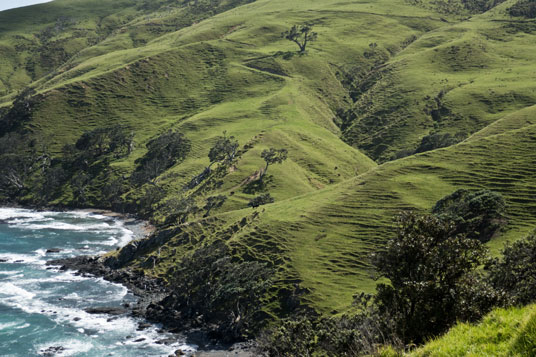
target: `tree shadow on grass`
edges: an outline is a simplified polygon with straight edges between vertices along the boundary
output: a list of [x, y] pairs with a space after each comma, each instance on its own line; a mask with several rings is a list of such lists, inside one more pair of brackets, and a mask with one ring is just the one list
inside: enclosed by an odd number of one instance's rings
[[271, 175], [266, 175], [261, 179], [260, 179], [250, 182], [246, 185], [244, 187], [242, 191], [247, 194], [255, 194], [261, 192], [265, 192], [267, 191], [269, 186], [273, 181], [273, 176]]

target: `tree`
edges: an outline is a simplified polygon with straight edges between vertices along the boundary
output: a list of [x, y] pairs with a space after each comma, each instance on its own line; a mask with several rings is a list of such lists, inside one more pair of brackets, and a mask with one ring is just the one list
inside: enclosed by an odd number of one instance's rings
[[508, 9], [510, 15], [514, 17], [519, 17], [536, 18], [536, 1], [532, 0], [520, 0]]
[[508, 244], [503, 251], [500, 259], [495, 259], [488, 264], [487, 269], [490, 273], [490, 278], [492, 285], [508, 298], [510, 304], [519, 304], [524, 305], [536, 301], [536, 234], [533, 234], [528, 237], [512, 244]]
[[262, 205], [263, 205], [275, 202], [274, 201], [273, 197], [268, 193], [257, 196], [250, 200], [248, 204], [249, 207], [256, 208]]
[[432, 211], [436, 215], [442, 219], [452, 221], [456, 227], [456, 233], [461, 233], [466, 234], [468, 238], [477, 239], [483, 242], [489, 241], [506, 223], [505, 212], [506, 214], [506, 203], [500, 194], [487, 190], [470, 191], [464, 189], [460, 189], [438, 201]]
[[219, 242], [196, 250], [192, 255], [184, 258], [171, 272], [171, 286], [176, 296], [176, 307], [184, 318], [194, 318], [205, 322], [205, 326], [217, 325], [223, 338], [230, 339], [240, 338], [245, 334], [250, 334], [252, 330], [259, 327], [261, 320], [258, 315], [262, 307], [262, 297], [271, 284], [272, 270], [268, 268], [267, 264], [255, 261], [238, 261], [231, 257], [230, 249], [223, 243]]
[[266, 164], [265, 168], [261, 176], [261, 180], [266, 173], [268, 169], [269, 165], [275, 164], [277, 163], [281, 163], [286, 160], [288, 155], [288, 151], [285, 149], [279, 149], [271, 148], [265, 150], [261, 153], [261, 157], [265, 160]]
[[30, 120], [33, 112], [38, 102], [38, 97], [34, 89], [30, 88], [26, 88], [18, 95], [13, 102], [13, 104], [9, 111], [0, 117], [0, 137], [19, 128], [22, 124]]
[[235, 158], [239, 146], [238, 141], [235, 140], [233, 136], [227, 137], [225, 130], [222, 136], [218, 137], [216, 142], [210, 150], [208, 155], [210, 162], [209, 166], [205, 168], [202, 172], [191, 179], [189, 183], [184, 186], [188, 189], [193, 189], [212, 175], [212, 166], [216, 163], [231, 164]]
[[33, 161], [30, 156], [18, 154], [11, 153], [0, 156], [0, 167], [2, 168], [0, 172], [0, 192], [4, 192], [8, 196], [15, 196], [27, 187], [26, 186], [25, 182], [31, 172]]
[[173, 198], [165, 202], [164, 206], [164, 210], [166, 215], [165, 224], [169, 225], [177, 221], [182, 224], [185, 223], [189, 215], [194, 214], [200, 209], [197, 206], [194, 199], [191, 197], [180, 197], [178, 198]]
[[225, 202], [227, 198], [226, 196], [222, 195], [218, 195], [216, 196], [212, 196], [208, 198], [205, 207], [204, 205], [204, 210], [206, 210], [206, 212], [203, 217], [208, 217], [210, 213], [211, 210], [216, 209], [222, 206]]
[[121, 125], [115, 125], [115, 126], [103, 128], [99, 128], [83, 133], [76, 143], [75, 146], [77, 150], [87, 153], [91, 153], [92, 157], [97, 158], [103, 155], [113, 153], [116, 158], [128, 155], [132, 151], [133, 133], [129, 127]]
[[155, 183], [155, 179], [162, 173], [177, 163], [185, 159], [191, 148], [190, 141], [180, 132], [170, 130], [148, 142], [146, 146], [148, 150], [146, 154], [141, 158], [136, 160], [137, 167], [131, 178], [135, 184], [140, 185], [148, 182]]
[[233, 136], [227, 137], [225, 131], [222, 136], [219, 137], [214, 145], [210, 150], [208, 156], [210, 160], [210, 164], [209, 169], [214, 163], [221, 162], [231, 163], [234, 159], [236, 155], [237, 150], [239, 146], [238, 141], [235, 140]]
[[459, 320], [473, 320], [490, 310], [497, 300], [492, 288], [481, 280], [476, 270], [485, 261], [487, 251], [480, 241], [468, 238], [463, 234], [456, 234], [456, 225], [432, 215], [419, 216], [413, 213], [403, 213], [397, 220], [397, 235], [389, 240], [384, 250], [373, 257], [373, 263], [380, 275], [390, 280], [390, 284], [378, 284], [375, 300], [379, 311], [385, 321], [393, 321], [394, 329], [393, 333], [400, 337], [405, 343], [419, 343], [430, 337], [443, 332]]
[[304, 53], [308, 44], [316, 40], [317, 38], [317, 33], [313, 31], [313, 25], [305, 24], [303, 25], [294, 25], [290, 30], [284, 31], [281, 35], [281, 37], [286, 39], [295, 43], [299, 46], [300, 53]]

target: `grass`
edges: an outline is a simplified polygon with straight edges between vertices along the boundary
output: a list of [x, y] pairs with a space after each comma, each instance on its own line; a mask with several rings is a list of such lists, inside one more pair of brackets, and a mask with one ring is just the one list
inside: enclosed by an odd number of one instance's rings
[[445, 335], [429, 342], [423, 347], [407, 355], [414, 357], [437, 356], [461, 357], [478, 356], [532, 356], [535, 352], [535, 341], [536, 311], [534, 305], [521, 308], [497, 309], [490, 313], [479, 323], [475, 325], [465, 323], [459, 324], [453, 328]]
[[[387, 0], [343, 2], [335, 0], [259, 0], [208, 16], [162, 2], [153, 2], [155, 8], [146, 8], [133, 1], [110, 2], [83, 0], [58, 0], [48, 4], [0, 13], [0, 106], [8, 106], [18, 91], [30, 84], [44, 97], [28, 128], [55, 154], [86, 130], [117, 123], [130, 125], [135, 131], [136, 148], [129, 157], [113, 162], [112, 168], [127, 176], [133, 171], [135, 159], [144, 155], [147, 141], [167, 129], [180, 129], [192, 142], [192, 153], [179, 165], [172, 168], [157, 180], [172, 198], [182, 192], [184, 184], [208, 165], [207, 152], [223, 130], [249, 146], [220, 184], [205, 195], [226, 194], [230, 199], [211, 217], [180, 226], [159, 250], [145, 252], [132, 264], [143, 267], [150, 254], [161, 255], [153, 274], [163, 274], [191, 250], [218, 239], [227, 241], [241, 257], [269, 261], [277, 267], [277, 281], [271, 295], [292, 293], [297, 285], [306, 291], [305, 301], [323, 313], [342, 313], [349, 308], [354, 292], [375, 290], [367, 256], [379, 249], [392, 233], [392, 217], [402, 210], [428, 211], [437, 200], [459, 188], [487, 188], [502, 193], [509, 205], [509, 224], [506, 231], [488, 245], [496, 254], [507, 240], [519, 239], [536, 227], [535, 185], [535, 110], [536, 94], [532, 22], [511, 21], [505, 11], [515, 0], [510, 0], [485, 14], [445, 13], [426, 0], [421, 7], [402, 0]], [[272, 177], [267, 189], [277, 202], [254, 210], [246, 205], [254, 195], [244, 191], [243, 181], [264, 166], [259, 154], [268, 147], [288, 148], [290, 158], [281, 165], [272, 165], [267, 173]], [[401, 152], [412, 153], [426, 134], [433, 133], [463, 133], [467, 139], [457, 145], [387, 162]], [[297, 46], [280, 38], [280, 33], [295, 23], [312, 22], [319, 36], [303, 57], [295, 53]], [[353, 113], [353, 120], [341, 126], [340, 111]], [[273, 303], [268, 312], [275, 315], [284, 313], [284, 307]], [[353, 101], [348, 82], [361, 92]], [[434, 120], [429, 110], [437, 109], [443, 114]], [[35, 60], [41, 51], [48, 59]], [[67, 192], [57, 204], [71, 195]]]

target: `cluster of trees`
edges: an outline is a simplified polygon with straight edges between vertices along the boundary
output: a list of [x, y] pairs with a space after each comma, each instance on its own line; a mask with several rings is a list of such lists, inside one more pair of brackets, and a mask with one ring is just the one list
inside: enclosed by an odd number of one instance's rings
[[272, 285], [273, 270], [265, 263], [254, 261], [243, 261], [235, 257], [227, 245], [221, 242], [217, 242], [197, 250], [190, 256], [184, 257], [180, 263], [171, 269], [170, 273], [171, 279], [170, 283], [174, 293], [172, 305], [175, 310], [179, 311], [183, 320], [194, 321], [203, 326], [213, 326], [213, 334], [221, 339], [228, 341], [251, 337], [253, 332], [260, 328], [263, 303], [261, 298]]
[[[388, 241], [384, 250], [372, 256], [372, 263], [381, 278], [386, 278], [390, 282], [378, 284], [375, 295], [360, 294], [356, 299], [356, 312], [350, 316], [322, 318], [308, 316], [291, 319], [268, 331], [259, 338], [260, 353], [271, 356], [311, 355], [315, 354], [331, 356], [356, 356], [374, 353], [379, 345], [392, 345], [402, 348], [407, 345], [418, 344], [445, 331], [458, 321], [475, 321], [495, 307], [529, 303], [536, 300], [536, 285], [533, 280], [536, 269], [536, 237], [534, 236], [506, 247], [500, 259], [490, 259], [487, 249], [483, 244], [504, 224], [504, 201], [499, 194], [484, 190], [474, 192], [460, 190], [439, 201], [431, 214], [419, 215], [409, 212], [403, 213], [397, 218], [397, 234]], [[488, 222], [496, 222], [488, 230], [475, 231], [483, 226], [488, 227]]]
[[30, 120], [33, 112], [40, 101], [40, 97], [36, 93], [34, 89], [30, 88], [26, 88], [16, 96], [10, 109], [0, 113], [0, 137], [10, 132], [12, 132], [22, 127], [22, 125]]
[[509, 14], [512, 16], [517, 17], [536, 18], [536, 0], [520, 0], [509, 9]]
[[[451, 14], [459, 14], [464, 11], [469, 11], [473, 13], [481, 13], [487, 11], [505, 1], [507, 0], [463, 0], [459, 1], [455, 0], [434, 0], [430, 2], [439, 12]], [[422, 0], [412, 0], [414, 4], [423, 4]]]
[[168, 169], [185, 159], [191, 149], [191, 143], [183, 134], [177, 131], [170, 130], [151, 140], [146, 144], [147, 152], [142, 158], [136, 160], [137, 166], [135, 172], [131, 175], [131, 180], [135, 185], [140, 186], [146, 183], [150, 183], [155, 184], [155, 179]]
[[410, 152], [409, 154], [420, 153], [450, 146], [454, 145], [462, 141], [466, 138], [466, 134], [461, 132], [454, 135], [447, 133], [442, 134], [440, 133], [432, 133], [422, 138], [421, 143], [414, 152]]
[[[203, 217], [208, 217], [212, 211], [222, 207], [228, 197], [222, 194], [205, 197], [203, 205], [198, 205], [200, 197], [218, 187], [222, 184], [222, 179], [228, 174], [230, 167], [236, 164], [237, 157], [243, 152], [239, 150], [240, 145], [234, 136], [230, 136], [224, 131], [222, 135], [217, 137], [213, 145], [208, 152], [209, 165], [199, 174], [195, 176], [184, 187], [182, 193], [175, 197], [162, 203], [159, 208], [164, 217], [163, 225], [167, 226], [177, 223], [181, 224], [186, 222], [190, 217], [204, 211]], [[284, 162], [288, 156], [288, 151], [284, 149], [270, 148], [262, 151], [261, 156], [265, 162], [265, 167], [261, 171], [259, 177], [253, 184], [264, 187], [266, 174], [270, 166], [276, 164]], [[273, 197], [268, 193], [263, 193], [251, 199], [247, 206], [255, 208], [274, 202]], [[144, 202], [150, 207], [157, 204], [164, 196], [152, 189], [149, 196]], [[142, 160], [138, 160], [140, 164], [137, 170], [142, 171]], [[139, 183], [148, 182], [143, 180]]]
[[462, 3], [466, 9], [472, 12], [479, 13], [487, 11], [498, 5], [502, 3], [507, 0], [462, 0]]

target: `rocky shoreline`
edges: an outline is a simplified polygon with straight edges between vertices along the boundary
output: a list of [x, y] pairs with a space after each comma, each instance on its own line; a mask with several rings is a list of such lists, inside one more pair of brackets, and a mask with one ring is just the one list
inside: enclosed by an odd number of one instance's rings
[[[105, 313], [111, 316], [125, 314], [144, 319], [151, 323], [163, 325], [162, 332], [167, 334], [160, 342], [170, 344], [179, 339], [186, 339], [187, 344], [198, 345], [198, 350], [192, 356], [199, 357], [252, 357], [257, 355], [254, 351], [254, 344], [249, 342], [243, 342], [228, 344], [209, 338], [209, 327], [199, 325], [194, 321], [189, 323], [180, 318], [180, 313], [171, 307], [172, 293], [162, 279], [145, 276], [143, 272], [119, 267], [123, 263], [115, 258], [110, 259], [103, 256], [91, 256], [83, 255], [78, 257], [51, 260], [46, 263], [52, 270], [54, 266], [61, 270], [69, 270], [76, 271], [75, 275], [94, 277], [101, 277], [105, 280], [125, 286], [138, 298], [135, 304], [126, 304], [121, 308], [114, 307], [102, 309], [98, 311], [85, 311], [89, 313]], [[119, 213], [105, 209], [91, 208], [81, 209], [62, 207], [30, 207], [11, 203], [1, 205], [5, 207], [32, 209], [38, 211], [76, 211], [87, 212], [105, 216], [122, 221], [126, 228], [133, 232], [133, 240], [127, 244], [128, 248], [124, 251], [120, 260], [129, 260], [138, 249], [143, 249], [147, 246], [161, 243], [173, 235], [174, 231], [157, 232], [155, 227], [131, 214]], [[170, 333], [176, 335], [176, 340], [168, 340]], [[139, 329], [148, 328], [147, 324], [141, 323]], [[176, 351], [175, 356], [186, 355], [181, 351]]]
[[[136, 317], [140, 317], [152, 323], [157, 323], [163, 326], [162, 332], [176, 334], [176, 339], [186, 339], [188, 344], [194, 344], [198, 346], [198, 351], [193, 355], [199, 357], [212, 357], [227, 356], [248, 357], [255, 356], [252, 343], [238, 343], [231, 345], [226, 345], [209, 338], [206, 328], [199, 325], [194, 321], [188, 322], [181, 319], [180, 313], [173, 308], [173, 294], [165, 285], [162, 279], [147, 277], [140, 271], [134, 271], [127, 268], [116, 269], [108, 266], [105, 258], [98, 256], [80, 256], [72, 258], [50, 260], [46, 265], [59, 267], [60, 270], [76, 270], [76, 275], [101, 277], [108, 281], [123, 285], [138, 297], [137, 304], [126, 304], [121, 308], [101, 308], [97, 311], [87, 311], [91, 313], [106, 313], [111, 315], [124, 314], [129, 314]], [[171, 342], [164, 339], [160, 342], [167, 344]], [[183, 351], [177, 351], [175, 355], [182, 355]], [[139, 325], [140, 330], [148, 326]]]

